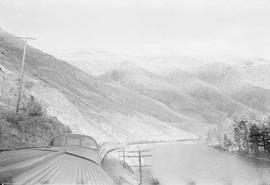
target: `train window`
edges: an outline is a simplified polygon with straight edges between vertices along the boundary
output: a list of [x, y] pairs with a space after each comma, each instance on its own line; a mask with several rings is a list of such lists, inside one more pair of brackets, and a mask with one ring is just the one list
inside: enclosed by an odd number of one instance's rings
[[93, 139], [90, 137], [83, 136], [79, 135], [64, 135], [62, 136], [58, 136], [53, 139], [50, 143], [49, 145], [52, 146], [57, 146], [55, 147], [64, 146], [81, 146], [89, 148], [96, 150], [98, 150], [98, 146], [94, 139]]
[[53, 146], [64, 146], [65, 144], [65, 137], [64, 136], [61, 136], [54, 138], [53, 142]]
[[77, 137], [69, 136], [67, 137], [66, 138], [66, 145], [68, 146], [72, 145], [79, 146], [80, 144], [80, 137]]
[[92, 139], [87, 137], [82, 137], [81, 140], [81, 144], [82, 146], [94, 149], [98, 149], [96, 142]]

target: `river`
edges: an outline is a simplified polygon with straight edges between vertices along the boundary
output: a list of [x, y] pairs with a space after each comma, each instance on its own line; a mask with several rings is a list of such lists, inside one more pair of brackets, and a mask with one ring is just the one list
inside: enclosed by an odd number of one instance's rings
[[156, 144], [152, 145], [152, 172], [154, 176], [158, 178], [162, 185], [169, 185], [194, 184], [198, 185], [202, 184], [209, 185], [215, 184], [238, 185], [257, 185], [269, 183], [270, 185], [270, 162], [262, 161], [226, 152], [220, 151], [202, 144], [167, 143], [168, 144]]

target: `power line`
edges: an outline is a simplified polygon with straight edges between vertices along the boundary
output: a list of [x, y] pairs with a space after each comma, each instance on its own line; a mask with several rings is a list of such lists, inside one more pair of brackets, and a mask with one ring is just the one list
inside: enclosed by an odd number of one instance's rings
[[[124, 164], [124, 169], [126, 165], [126, 158], [138, 158], [138, 163], [140, 164], [136, 165], [130, 167], [139, 167], [139, 185], [141, 185], [143, 184], [142, 180], [143, 182], [143, 173], [142, 168], [145, 167], [150, 167], [153, 165], [148, 165], [142, 164], [142, 159], [145, 157], [152, 157], [152, 155], [144, 152], [151, 152], [151, 150], [140, 150], [142, 149], [134, 150], [126, 150], [124, 147], [123, 150], [119, 150], [118, 152], [119, 154], [123, 153], [122, 156], [118, 156], [122, 158], [123, 158]], [[127, 155], [125, 154], [127, 151]], [[129, 155], [130, 154], [132, 155]]]

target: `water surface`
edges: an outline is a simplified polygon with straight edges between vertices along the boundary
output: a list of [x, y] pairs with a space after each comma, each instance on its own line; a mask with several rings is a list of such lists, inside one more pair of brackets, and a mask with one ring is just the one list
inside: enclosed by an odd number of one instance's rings
[[196, 184], [205, 184], [209, 185], [214, 184], [223, 184], [230, 185], [228, 184], [243, 185], [254, 185], [266, 183], [270, 183], [270, 162], [262, 161], [238, 155], [220, 151], [202, 144], [190, 144], [174, 143], [172, 144], [158, 144], [153, 146], [152, 151], [153, 156], [152, 161], [153, 165], [152, 169], [155, 177], [158, 177], [162, 184], [167, 185]]

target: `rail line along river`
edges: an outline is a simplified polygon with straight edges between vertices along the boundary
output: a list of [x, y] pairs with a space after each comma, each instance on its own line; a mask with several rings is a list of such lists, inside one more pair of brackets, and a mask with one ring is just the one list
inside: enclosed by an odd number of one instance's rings
[[210, 185], [214, 184], [239, 185], [253, 185], [270, 184], [270, 162], [263, 161], [226, 152], [223, 152], [207, 146], [203, 144], [198, 144], [168, 143], [166, 144], [156, 144], [152, 145], [152, 154], [153, 156], [152, 161], [153, 165], [152, 168], [154, 176], [158, 178], [161, 184], [169, 185], [192, 184], [200, 185], [201, 184]]

